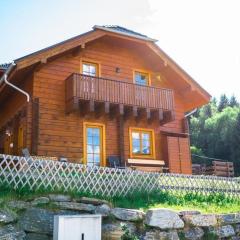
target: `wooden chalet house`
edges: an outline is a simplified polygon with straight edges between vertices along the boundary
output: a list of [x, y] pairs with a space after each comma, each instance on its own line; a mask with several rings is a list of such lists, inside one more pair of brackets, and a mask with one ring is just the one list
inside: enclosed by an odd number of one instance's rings
[[191, 174], [191, 160], [189, 146], [189, 137], [184, 114], [209, 102], [210, 95], [156, 45], [155, 40], [136, 32], [117, 26], [94, 26], [93, 30], [18, 59], [8, 66], [4, 65], [0, 68], [0, 152], [5, 154], [22, 155], [22, 148], [28, 148], [31, 155], [54, 157], [64, 156], [70, 161], [92, 165], [108, 166], [108, 158], [114, 156], [119, 158], [121, 165], [125, 166], [130, 159], [137, 159], [140, 167], [142, 163], [150, 171], [154, 164], [154, 160], [163, 160], [170, 172]]

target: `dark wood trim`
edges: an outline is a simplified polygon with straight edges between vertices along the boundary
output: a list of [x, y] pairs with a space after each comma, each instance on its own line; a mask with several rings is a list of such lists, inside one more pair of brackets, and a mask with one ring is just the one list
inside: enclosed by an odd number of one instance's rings
[[181, 137], [185, 138], [189, 137], [189, 134], [185, 133], [170, 132], [166, 131], [161, 131], [159, 132], [163, 135], [177, 137]]
[[124, 117], [125, 116], [121, 115], [119, 117], [119, 145], [120, 157], [121, 165], [124, 166], [125, 166], [124, 150]]
[[32, 102], [32, 142], [31, 140], [32, 144], [31, 148], [32, 150], [32, 154], [36, 155], [38, 154], [38, 150], [39, 132], [39, 98], [34, 98]]

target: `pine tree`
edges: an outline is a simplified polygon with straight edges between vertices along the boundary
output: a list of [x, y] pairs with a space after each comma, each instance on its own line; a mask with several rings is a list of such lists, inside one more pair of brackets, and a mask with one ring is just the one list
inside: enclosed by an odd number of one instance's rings
[[233, 95], [232, 95], [229, 102], [229, 106], [234, 107], [239, 107], [239, 104], [235, 96]]
[[231, 145], [232, 151], [231, 149], [232, 154], [231, 158], [234, 163], [235, 171], [236, 175], [240, 175], [240, 141], [240, 111], [237, 116], [236, 121], [234, 128], [232, 138]]
[[229, 101], [226, 95], [227, 94], [222, 94], [220, 97], [220, 101], [218, 105], [218, 111], [221, 112], [222, 112], [223, 109], [229, 106]]

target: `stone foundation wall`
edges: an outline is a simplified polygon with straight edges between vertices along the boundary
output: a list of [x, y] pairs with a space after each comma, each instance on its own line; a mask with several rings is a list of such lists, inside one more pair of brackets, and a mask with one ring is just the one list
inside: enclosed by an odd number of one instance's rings
[[97, 214], [101, 214], [103, 218], [102, 231], [102, 240], [113, 239], [121, 239], [122, 235], [124, 240], [134, 240], [138, 239], [147, 240], [158, 240], [162, 239], [177, 240], [187, 239], [191, 240], [204, 239], [225, 239], [240, 240], [240, 213], [216, 215], [217, 214], [202, 214], [197, 211], [185, 211], [177, 212], [167, 209], [156, 209], [148, 210], [146, 213], [138, 210], [118, 208], [112, 208], [111, 204], [103, 200], [82, 197], [78, 199], [73, 199], [69, 196], [63, 195], [47, 195], [49, 196], [40, 197], [26, 201], [13, 200], [6, 203], [1, 203], [0, 214], [0, 239], [17, 240], [48, 240], [52, 239], [53, 227], [53, 221], [54, 215], [71, 215], [88, 213]]

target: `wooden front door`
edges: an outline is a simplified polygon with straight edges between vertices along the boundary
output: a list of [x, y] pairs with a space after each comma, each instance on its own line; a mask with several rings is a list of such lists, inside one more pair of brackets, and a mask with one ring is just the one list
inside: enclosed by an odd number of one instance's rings
[[189, 144], [189, 140], [188, 138], [167, 136], [168, 155], [168, 159], [169, 171], [172, 173], [176, 173], [191, 174], [192, 172], [192, 165], [191, 161]]
[[105, 130], [104, 125], [100, 124], [96, 124], [86, 123], [84, 125], [84, 132], [85, 138], [84, 145], [84, 163], [88, 165], [89, 166], [105, 166], [105, 152], [104, 148], [105, 144]]

